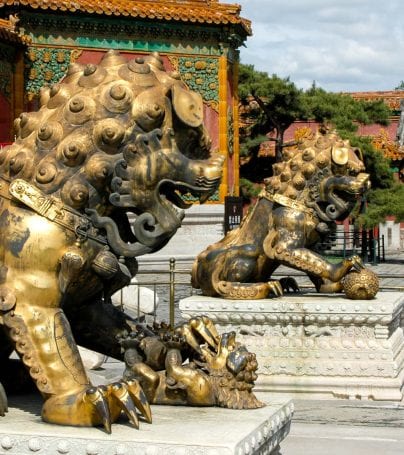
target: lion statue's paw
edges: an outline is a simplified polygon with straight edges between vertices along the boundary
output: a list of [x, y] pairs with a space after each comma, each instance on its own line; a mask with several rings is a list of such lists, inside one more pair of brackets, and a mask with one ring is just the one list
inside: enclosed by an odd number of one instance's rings
[[152, 422], [150, 406], [144, 393], [138, 382], [134, 380], [121, 381], [105, 386], [99, 386], [95, 387], [90, 385], [84, 387], [80, 390], [73, 394], [57, 395], [52, 396], [46, 400], [42, 409], [42, 417], [45, 422], [64, 425], [85, 426], [89, 427], [103, 425], [107, 433], [111, 433], [111, 424], [117, 420], [122, 412], [126, 415], [128, 419], [135, 428], [139, 428], [139, 422], [138, 411], [148, 423]]

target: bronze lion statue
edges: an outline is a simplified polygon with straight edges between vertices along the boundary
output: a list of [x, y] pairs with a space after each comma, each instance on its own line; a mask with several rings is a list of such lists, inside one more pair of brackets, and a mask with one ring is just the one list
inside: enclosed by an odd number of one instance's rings
[[231, 231], [220, 241], [210, 246], [198, 256], [194, 264], [192, 278], [194, 288], [200, 288], [206, 296], [218, 296], [231, 299], [255, 299], [264, 298], [270, 294], [282, 295], [282, 283], [271, 279], [272, 274], [281, 264], [305, 272], [320, 292], [341, 292], [344, 278], [352, 269], [358, 269], [359, 287], [370, 285], [377, 289], [377, 280], [370, 271], [363, 271], [362, 261], [357, 255], [332, 264], [312, 249], [333, 228], [336, 221], [345, 219], [353, 208], [358, 198], [369, 188], [369, 179], [359, 150], [351, 147], [348, 141], [343, 140], [333, 131], [324, 126], [315, 134], [311, 134], [295, 146], [284, 149], [284, 160], [273, 165], [273, 176], [266, 180], [266, 186], [252, 210], [246, 215], [237, 229]]
[[[167, 358], [167, 343], [175, 343], [168, 335], [161, 336], [162, 329], [143, 326], [112, 305], [110, 295], [129, 283], [137, 270], [136, 256], [156, 251], [165, 245], [178, 229], [188, 204], [182, 196], [187, 193], [204, 201], [217, 190], [221, 177], [223, 158], [211, 156], [209, 140], [203, 126], [203, 105], [201, 96], [189, 90], [175, 73], [166, 72], [159, 54], [128, 60], [115, 51], [107, 52], [98, 65], [71, 65], [63, 82], [41, 90], [39, 111], [22, 114], [15, 124], [17, 132], [15, 143], [0, 153], [0, 380], [5, 384], [16, 379], [6, 377], [11, 351], [16, 350], [44, 399], [42, 418], [51, 423], [83, 426], [102, 425], [110, 432], [112, 424], [123, 411], [137, 427], [136, 408], [150, 421], [151, 415], [147, 400], [137, 380], [126, 375], [125, 380], [108, 386], [92, 387], [75, 343], [112, 357], [123, 359], [122, 339], [128, 334], [139, 342], [137, 351], [142, 363], [159, 371], [172, 364]], [[176, 332], [177, 351], [187, 360], [186, 349], [208, 330], [188, 330], [187, 324]], [[155, 339], [159, 354], [157, 359], [139, 344], [142, 339]], [[4, 391], [0, 386], [0, 414], [4, 414], [7, 407]], [[207, 352], [198, 348], [192, 357], [207, 363]], [[213, 357], [221, 345], [218, 338], [210, 349]], [[234, 369], [236, 376], [243, 367]]]

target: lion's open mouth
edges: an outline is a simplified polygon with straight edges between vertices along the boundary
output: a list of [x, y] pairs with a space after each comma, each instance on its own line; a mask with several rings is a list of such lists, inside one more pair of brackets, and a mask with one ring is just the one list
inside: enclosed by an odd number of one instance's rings
[[324, 182], [320, 188], [321, 198], [324, 202], [328, 200], [337, 205], [342, 207], [344, 205], [348, 202], [354, 201], [359, 196], [365, 192], [370, 187], [369, 179], [369, 175], [364, 173], [359, 173], [356, 177], [342, 176], [331, 177]]
[[337, 182], [330, 188], [336, 193], [351, 195], [355, 196], [361, 194], [370, 188], [369, 174], [363, 173], [359, 173], [355, 178], [346, 176], [341, 178], [336, 178]]
[[188, 209], [197, 199], [201, 203], [205, 202], [216, 190], [220, 182], [220, 178], [212, 179], [208, 179], [204, 177], [198, 177], [196, 180], [197, 185], [192, 185], [182, 182], [177, 182], [166, 179], [160, 182], [157, 188], [158, 193], [163, 196], [173, 204], [178, 207], [184, 209]]

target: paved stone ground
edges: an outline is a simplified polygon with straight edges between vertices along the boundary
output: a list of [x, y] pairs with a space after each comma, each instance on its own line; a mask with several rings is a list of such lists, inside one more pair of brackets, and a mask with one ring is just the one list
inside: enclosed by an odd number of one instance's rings
[[404, 403], [336, 400], [295, 400], [295, 413], [290, 434], [281, 447], [282, 455], [318, 454], [337, 455], [353, 454], [358, 455], [402, 455], [404, 451]]
[[[295, 410], [290, 433], [281, 445], [281, 455], [404, 455], [404, 403], [363, 401], [335, 400], [301, 400], [294, 400]], [[123, 364], [110, 359], [98, 370], [89, 373], [94, 384], [113, 382], [120, 378], [123, 370]], [[268, 403], [272, 402], [270, 394], [258, 394], [260, 399]]]
[[281, 455], [397, 455], [403, 455], [404, 451], [404, 430], [400, 428], [383, 427], [359, 426], [351, 425], [347, 426], [331, 424], [300, 424], [292, 421], [291, 432], [281, 444]]

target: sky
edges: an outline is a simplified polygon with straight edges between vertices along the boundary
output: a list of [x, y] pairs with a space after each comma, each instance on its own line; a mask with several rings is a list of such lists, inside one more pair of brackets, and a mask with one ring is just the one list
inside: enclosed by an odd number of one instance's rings
[[404, 0], [234, 0], [242, 6], [241, 16], [252, 21], [253, 36], [248, 38], [240, 54], [241, 62], [254, 65], [255, 69], [283, 77], [289, 77], [299, 88], [307, 89], [315, 81], [316, 85], [328, 91], [340, 92], [394, 90], [404, 78]]

